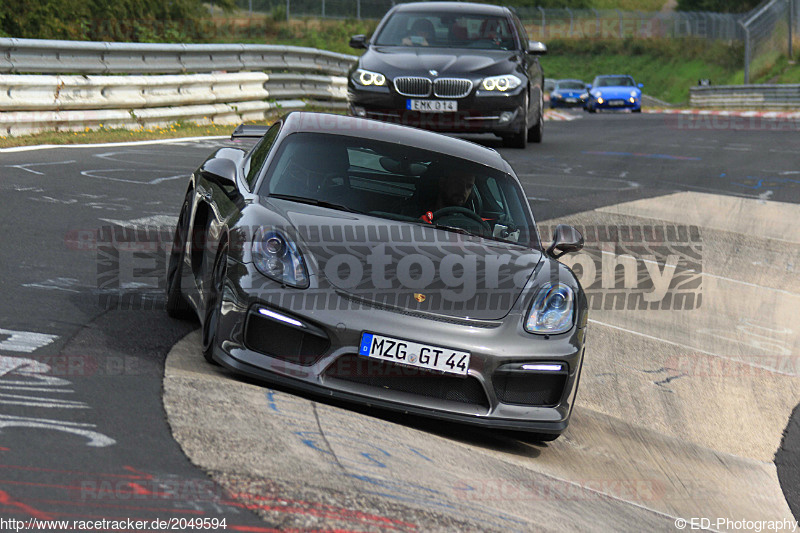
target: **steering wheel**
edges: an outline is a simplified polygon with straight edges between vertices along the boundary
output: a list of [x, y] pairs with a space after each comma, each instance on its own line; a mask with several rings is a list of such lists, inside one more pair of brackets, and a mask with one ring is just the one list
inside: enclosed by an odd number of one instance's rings
[[489, 224], [473, 211], [464, 207], [456, 206], [450, 206], [441, 209], [433, 213], [433, 222], [445, 225], [441, 220], [443, 218], [462, 215], [479, 224], [482, 231], [486, 234], [490, 234], [491, 230]]

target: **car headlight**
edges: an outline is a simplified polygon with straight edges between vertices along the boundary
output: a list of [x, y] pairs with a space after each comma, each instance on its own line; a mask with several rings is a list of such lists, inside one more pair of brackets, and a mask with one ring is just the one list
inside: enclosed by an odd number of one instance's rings
[[561, 95], [558, 91], [554, 91], [551, 93], [551, 97], [560, 98], [561, 96]]
[[557, 334], [566, 332], [572, 327], [574, 311], [574, 292], [570, 287], [562, 283], [547, 283], [540, 288], [533, 301], [524, 326], [527, 332], [539, 334]]
[[503, 92], [517, 87], [521, 84], [521, 80], [516, 75], [503, 75], [501, 76], [496, 76], [485, 78], [482, 83], [482, 88], [487, 91], [495, 91], [495, 90]]
[[260, 228], [256, 233], [253, 240], [252, 253], [255, 267], [267, 277], [284, 284], [299, 288], [307, 288], [309, 284], [309, 278], [304, 259], [295, 242], [290, 238], [279, 232], [272, 229]]
[[631, 92], [630, 96], [633, 97], [638, 97], [638, 93], [635, 91], [631, 91]]
[[386, 77], [382, 74], [361, 69], [357, 69], [353, 75], [354, 80], [364, 86], [368, 86], [372, 85], [377, 86], [382, 86], [386, 85]]
[[593, 95], [598, 98], [602, 97], [602, 92], [600, 91], [596, 91]]
[[588, 99], [589, 95], [588, 92], [587, 92], [580, 94], [580, 98], [583, 100]]

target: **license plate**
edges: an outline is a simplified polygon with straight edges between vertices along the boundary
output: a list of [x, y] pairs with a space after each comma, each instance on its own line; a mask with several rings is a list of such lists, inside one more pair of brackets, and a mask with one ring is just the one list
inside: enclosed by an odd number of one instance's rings
[[444, 112], [457, 112], [458, 110], [457, 101], [443, 100], [427, 100], [407, 99], [407, 109], [414, 111], [439, 113]]
[[609, 105], [612, 106], [623, 106], [625, 105], [625, 101], [621, 100], [611, 100], [613, 101], [609, 101]]
[[362, 336], [359, 352], [360, 355], [397, 363], [458, 375], [466, 375], [469, 368], [470, 353], [442, 347], [382, 336], [364, 332]]
[[566, 102], [571, 103], [576, 103], [578, 101], [577, 98], [566, 98]]

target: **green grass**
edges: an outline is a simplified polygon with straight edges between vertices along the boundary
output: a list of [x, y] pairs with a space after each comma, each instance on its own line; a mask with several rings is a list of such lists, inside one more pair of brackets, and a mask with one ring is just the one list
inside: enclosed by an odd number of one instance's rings
[[[670, 103], [679, 104], [689, 102], [689, 87], [697, 84], [699, 79], [709, 79], [715, 85], [742, 84], [744, 79], [742, 46], [688, 39], [676, 40], [628, 40], [556, 40], [548, 42], [549, 53], [540, 60], [549, 79], [575, 78], [590, 82], [597, 74], [630, 74], [640, 83], [644, 84], [644, 93]], [[751, 63], [751, 83], [798, 83], [800, 79], [800, 66], [790, 64], [785, 56], [773, 51], [758, 57]]]

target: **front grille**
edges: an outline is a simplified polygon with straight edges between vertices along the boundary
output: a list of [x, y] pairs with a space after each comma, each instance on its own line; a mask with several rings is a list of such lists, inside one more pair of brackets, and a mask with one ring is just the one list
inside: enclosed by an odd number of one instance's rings
[[552, 373], [505, 372], [497, 372], [493, 378], [493, 382], [495, 393], [500, 401], [504, 403], [521, 405], [540, 406], [544, 407], [557, 405], [561, 399], [567, 379], [567, 372]]
[[323, 331], [315, 332], [305, 331], [251, 312], [248, 317], [245, 329], [245, 344], [248, 349], [297, 364], [304, 365], [310, 365], [317, 361], [329, 348], [330, 341]]
[[429, 79], [420, 77], [399, 77], [394, 80], [395, 88], [400, 95], [414, 97], [426, 97], [430, 95], [431, 91], [431, 82]]
[[325, 371], [325, 377], [339, 379], [379, 389], [375, 392], [386, 390], [408, 393], [431, 398], [473, 405], [488, 409], [488, 399], [479, 381], [473, 377], [458, 377], [414, 367], [405, 366], [352, 354], [345, 354]]
[[471, 92], [473, 84], [469, 79], [443, 78], [435, 80], [433, 89], [434, 95], [438, 97], [461, 98], [465, 97]]

